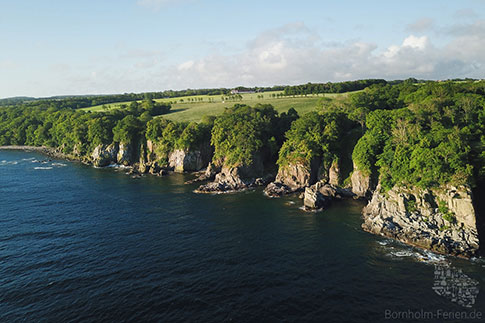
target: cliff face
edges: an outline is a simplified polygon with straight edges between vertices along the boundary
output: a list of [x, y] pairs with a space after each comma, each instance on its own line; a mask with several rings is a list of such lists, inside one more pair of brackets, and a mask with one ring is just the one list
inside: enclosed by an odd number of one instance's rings
[[274, 197], [280, 196], [302, 190], [303, 189], [313, 184], [318, 180], [320, 169], [320, 159], [314, 159], [308, 167], [298, 163], [292, 164], [279, 168], [275, 181], [269, 184], [264, 191], [267, 196]]
[[93, 151], [91, 155], [93, 165], [97, 167], [102, 167], [107, 166], [112, 163], [117, 163], [118, 145], [114, 143], [110, 145], [98, 145]]
[[212, 156], [208, 151], [210, 148], [192, 150], [187, 149], [183, 150], [179, 149], [175, 150], [169, 154], [169, 167], [174, 169], [175, 172], [198, 171], [208, 166], [209, 163]]
[[472, 193], [468, 187], [462, 186], [457, 188], [449, 186], [436, 189], [425, 189], [396, 187], [385, 193], [380, 192], [379, 184], [370, 202], [363, 210], [363, 216], [364, 222], [361, 227], [368, 232], [396, 239], [406, 243], [441, 253], [465, 257], [471, 257], [477, 254], [479, 243], [476, 221], [476, 214], [472, 202]]
[[132, 164], [134, 160], [134, 153], [132, 145], [123, 143], [120, 143], [117, 155], [117, 163], [123, 165], [127, 166]]
[[353, 167], [353, 171], [351, 177], [352, 192], [358, 197], [363, 198], [370, 198], [375, 187], [371, 175], [359, 170], [355, 163], [354, 163]]
[[[178, 172], [192, 172], [199, 171], [207, 167], [212, 157], [213, 151], [209, 142], [206, 142], [194, 149], [176, 149], [172, 151], [167, 156], [163, 157], [168, 159], [168, 169]], [[149, 166], [153, 164], [162, 157], [157, 155], [157, 143], [150, 140], [146, 142], [147, 153], [146, 164]]]
[[[201, 186], [194, 191], [197, 193], [228, 193], [245, 190], [250, 188], [267, 184], [273, 177], [269, 175], [264, 176], [264, 168], [262, 160], [258, 155], [254, 155], [252, 165], [228, 167], [230, 166], [222, 166], [220, 172], [215, 175], [214, 181]], [[212, 166], [210, 170], [211, 171], [215, 168]], [[208, 178], [211, 174], [206, 174]]]

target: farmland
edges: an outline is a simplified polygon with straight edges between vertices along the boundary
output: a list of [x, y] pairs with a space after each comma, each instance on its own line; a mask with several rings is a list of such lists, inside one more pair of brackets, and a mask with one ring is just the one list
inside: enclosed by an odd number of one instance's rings
[[[313, 110], [318, 106], [318, 102], [322, 97], [335, 98], [341, 96], [346, 96], [351, 92], [340, 94], [325, 94], [301, 96], [282, 96], [282, 91], [272, 91], [274, 92], [254, 93], [248, 93], [242, 94], [237, 98], [231, 95], [223, 96], [218, 95], [192, 96], [164, 99], [155, 99], [156, 102], [165, 102], [173, 104], [170, 114], [164, 115], [165, 118], [175, 121], [199, 121], [205, 115], [217, 115], [222, 113], [224, 109], [238, 103], [253, 106], [257, 104], [271, 104], [279, 112], [284, 112], [291, 108], [296, 109], [300, 115]], [[131, 103], [132, 102], [120, 102], [116, 103], [83, 108], [84, 111], [99, 112], [114, 109], [118, 109]]]

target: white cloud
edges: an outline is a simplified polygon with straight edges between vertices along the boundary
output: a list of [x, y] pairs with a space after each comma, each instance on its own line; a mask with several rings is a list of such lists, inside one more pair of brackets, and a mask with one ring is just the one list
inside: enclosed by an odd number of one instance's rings
[[[341, 81], [368, 78], [403, 79], [410, 77], [426, 79], [442, 79], [460, 77], [484, 78], [485, 72], [485, 32], [481, 21], [470, 24], [454, 26], [440, 31], [445, 35], [446, 42], [433, 41], [439, 34], [418, 35], [409, 34], [393, 45], [383, 48], [370, 41], [327, 42], [323, 36], [311, 30], [301, 23], [291, 24], [263, 32], [237, 51], [223, 51], [214, 49], [211, 54], [201, 58], [186, 58], [176, 63], [162, 58], [166, 55], [158, 51], [124, 51], [104, 60], [96, 59], [91, 61], [84, 66], [55, 66], [57, 84], [43, 83], [28, 85], [41, 93], [62, 94], [73, 94], [73, 88], [77, 94], [96, 93], [112, 93], [158, 91], [168, 89], [231, 87], [240, 85], [257, 86], [295, 84], [314, 82]], [[0, 68], [11, 66], [11, 62], [0, 61]], [[121, 60], [123, 69], [119, 64]]]
[[175, 88], [217, 87], [221, 86], [294, 84], [310, 82], [338, 81], [365, 78], [377, 78], [396, 79], [412, 77], [428, 79], [436, 79], [460, 77], [472, 77], [481, 78], [485, 73], [485, 43], [479, 39], [485, 39], [485, 33], [475, 26], [473, 35], [461, 35], [453, 37], [448, 43], [440, 47], [434, 47], [428, 35], [419, 36], [411, 35], [404, 38], [400, 45], [393, 45], [382, 50], [372, 43], [363, 41], [347, 42], [332, 46], [322, 46], [321, 37], [302, 25], [288, 25], [281, 28], [265, 32], [250, 42], [242, 52], [232, 55], [210, 55], [201, 59], [188, 61], [169, 71], [170, 79], [166, 79], [169, 86]]
[[194, 63], [194, 61], [190, 60], [191, 61], [187, 61], [179, 65], [178, 68], [179, 71], [188, 70], [193, 67]]
[[428, 40], [427, 36], [417, 37], [413, 35], [409, 35], [406, 39], [405, 38], [402, 44], [403, 47], [409, 47], [414, 49], [423, 50], [427, 47]]

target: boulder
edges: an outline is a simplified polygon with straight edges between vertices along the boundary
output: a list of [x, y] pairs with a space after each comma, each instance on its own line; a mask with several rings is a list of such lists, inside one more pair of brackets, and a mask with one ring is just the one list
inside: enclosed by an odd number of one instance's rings
[[330, 204], [331, 200], [329, 197], [325, 196], [319, 192], [319, 190], [314, 186], [310, 186], [312, 187], [306, 187], [305, 189], [303, 202], [304, 204], [304, 209], [308, 211], [309, 210], [316, 210], [321, 209], [326, 207]]
[[324, 180], [319, 182], [309, 187], [305, 188], [304, 197], [304, 206], [305, 210], [310, 210], [321, 209], [329, 206], [333, 199], [341, 199], [345, 197], [352, 197], [353, 193], [347, 189], [343, 189], [337, 186], [330, 184]]

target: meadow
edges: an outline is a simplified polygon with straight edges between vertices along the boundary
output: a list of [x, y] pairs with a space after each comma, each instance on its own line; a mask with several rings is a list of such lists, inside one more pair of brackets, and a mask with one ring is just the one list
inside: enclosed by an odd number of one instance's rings
[[[271, 91], [273, 92], [255, 93], [249, 93], [241, 94], [241, 98], [235, 98], [230, 95], [224, 96], [218, 95], [190, 96], [174, 98], [156, 99], [153, 101], [171, 103], [172, 107], [171, 112], [162, 117], [175, 121], [200, 121], [204, 115], [217, 115], [223, 113], [224, 109], [230, 107], [238, 103], [253, 106], [257, 104], [270, 104], [279, 112], [285, 112], [292, 107], [301, 115], [307, 112], [315, 110], [318, 106], [318, 102], [322, 97], [335, 98], [341, 96], [347, 96], [351, 92], [339, 94], [310, 94], [306, 96], [282, 96], [282, 91]], [[85, 111], [98, 112], [114, 109], [119, 109], [124, 105], [128, 105], [132, 102], [120, 102], [110, 104], [94, 106], [81, 109]]]

